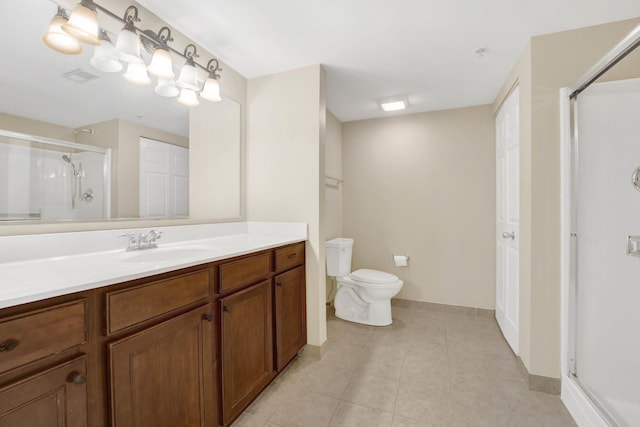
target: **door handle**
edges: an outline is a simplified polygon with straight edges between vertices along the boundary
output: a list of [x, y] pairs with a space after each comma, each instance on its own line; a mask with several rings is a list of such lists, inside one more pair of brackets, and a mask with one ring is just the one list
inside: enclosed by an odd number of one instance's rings
[[514, 240], [515, 238], [515, 232], [513, 231], [509, 232], [511, 233], [505, 232], [502, 233], [502, 238], [505, 239], [509, 239]]

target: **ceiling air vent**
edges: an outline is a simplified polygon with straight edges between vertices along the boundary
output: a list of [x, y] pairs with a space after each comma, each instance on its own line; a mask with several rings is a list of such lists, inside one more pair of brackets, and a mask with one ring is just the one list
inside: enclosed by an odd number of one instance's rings
[[63, 74], [63, 77], [74, 82], [79, 83], [85, 83], [92, 80], [97, 79], [99, 76], [86, 71], [80, 68], [79, 68]]

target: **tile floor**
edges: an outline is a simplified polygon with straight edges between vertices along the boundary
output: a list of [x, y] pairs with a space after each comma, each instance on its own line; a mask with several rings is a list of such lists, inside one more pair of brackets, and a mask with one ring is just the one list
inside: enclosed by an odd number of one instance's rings
[[431, 311], [393, 306], [394, 324], [388, 327], [370, 327], [337, 319], [329, 308], [327, 320], [329, 346], [325, 357], [320, 361], [299, 357], [266, 389], [235, 423], [232, 427], [291, 426], [393, 426], [538, 426], [543, 427], [576, 426], [558, 396], [529, 391], [525, 386], [517, 367], [515, 358], [503, 338], [494, 319], [437, 311]]

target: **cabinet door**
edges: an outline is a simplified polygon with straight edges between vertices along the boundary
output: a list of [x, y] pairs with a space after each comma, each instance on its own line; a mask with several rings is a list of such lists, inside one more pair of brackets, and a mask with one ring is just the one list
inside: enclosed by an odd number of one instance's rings
[[84, 356], [62, 364], [13, 384], [0, 388], [0, 427], [8, 427], [26, 426], [33, 427], [85, 427], [87, 423], [86, 357]]
[[214, 357], [213, 352], [213, 339], [214, 329], [212, 307], [208, 304], [165, 322], [109, 344], [110, 368], [112, 425], [120, 427], [127, 426], [184, 427], [216, 425], [216, 411], [213, 372]]
[[273, 366], [273, 356], [271, 290], [270, 281], [264, 281], [258, 284], [220, 300], [221, 308], [221, 333], [223, 409], [224, 424], [228, 425], [262, 390], [274, 375]]
[[301, 266], [275, 277], [275, 300], [276, 338], [276, 361], [278, 371], [282, 370], [295, 356], [300, 349], [306, 344], [306, 308], [305, 275], [305, 267]]

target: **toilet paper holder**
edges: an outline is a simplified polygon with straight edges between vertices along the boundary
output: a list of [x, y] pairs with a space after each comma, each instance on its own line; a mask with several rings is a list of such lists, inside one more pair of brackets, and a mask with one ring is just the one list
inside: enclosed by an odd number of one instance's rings
[[403, 267], [408, 266], [409, 261], [411, 257], [407, 254], [408, 255], [394, 255], [396, 254], [392, 255], [392, 259], [396, 267]]

